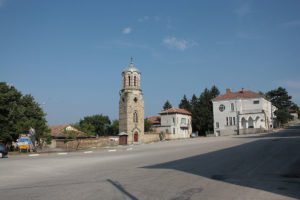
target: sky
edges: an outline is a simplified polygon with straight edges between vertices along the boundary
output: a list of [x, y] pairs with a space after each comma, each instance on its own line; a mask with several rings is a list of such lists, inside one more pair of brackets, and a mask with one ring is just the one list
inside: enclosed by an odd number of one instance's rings
[[135, 65], [142, 73], [142, 87], [144, 95], [146, 116], [156, 115], [160, 112], [165, 101], [169, 100], [173, 106], [177, 107], [184, 94], [189, 98], [195, 93], [198, 97], [204, 89], [216, 85], [223, 95], [227, 87], [237, 91], [243, 88], [257, 92], [266, 92], [281, 87], [286, 88], [293, 101], [300, 106], [300, 1], [296, 0], [178, 0], [153, 0], [149, 1], [135, 0], [122, 1], [118, 0], [0, 0], [0, 80], [12, 85], [24, 94], [31, 94], [47, 114], [47, 120], [50, 125], [75, 123], [86, 116], [97, 114], [108, 115], [111, 120], [118, 119], [119, 93], [121, 86], [121, 72], [129, 65], [131, 56]]

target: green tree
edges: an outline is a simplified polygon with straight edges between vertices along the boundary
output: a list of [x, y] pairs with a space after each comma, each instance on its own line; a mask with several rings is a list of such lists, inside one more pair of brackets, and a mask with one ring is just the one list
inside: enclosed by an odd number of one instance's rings
[[4, 82], [0, 82], [0, 131], [0, 139], [7, 143], [11, 143], [12, 141], [16, 141], [20, 133], [27, 133], [31, 127], [35, 129], [35, 136], [39, 145], [45, 142], [50, 143], [51, 141], [50, 131], [47, 125], [47, 122], [45, 118], [46, 115], [43, 111], [38, 103], [34, 99], [31, 95], [27, 95], [23, 96], [15, 87], [9, 85]]
[[212, 86], [210, 90], [206, 88], [204, 90], [199, 97], [199, 98], [194, 94], [190, 102], [192, 117], [192, 126], [193, 132], [198, 132], [200, 136], [201, 135], [206, 135], [207, 132], [213, 130], [213, 110], [212, 99], [216, 97], [220, 94], [219, 90], [216, 86]]
[[144, 120], [144, 132], [148, 132], [152, 131], [152, 125], [147, 118], [145, 119]]
[[201, 120], [199, 117], [200, 110], [199, 109], [199, 101], [198, 97], [194, 94], [193, 95], [190, 102], [191, 107], [192, 119], [192, 128], [193, 132], [199, 132], [200, 128]]
[[288, 122], [292, 117], [289, 112], [289, 110], [293, 104], [292, 100], [291, 102], [292, 97], [288, 95], [288, 93], [285, 88], [279, 87], [278, 88], [270, 91], [266, 93], [266, 96], [278, 110], [275, 111], [276, 118], [277, 122], [278, 120], [279, 126], [284, 124]]
[[167, 100], [164, 105], [163, 108], [163, 110], [166, 110], [172, 108], [172, 107], [171, 103]]
[[300, 119], [300, 110], [297, 104], [293, 103], [292, 104], [290, 110], [293, 112], [298, 114], [298, 119]]
[[28, 131], [30, 127], [34, 128], [35, 132], [35, 137], [38, 144], [38, 146], [42, 147], [42, 146], [45, 142], [49, 144], [51, 141], [50, 129], [47, 125], [47, 122], [45, 118], [46, 114], [43, 111], [40, 106], [34, 99], [31, 95], [24, 95], [20, 100], [20, 104], [21, 110], [23, 110], [22, 114], [22, 118], [16, 123], [17, 132], [21, 133], [23, 132], [24, 133], [28, 132]]
[[189, 100], [187, 98], [185, 94], [181, 100], [180, 105], [179, 103], [179, 108], [184, 109], [190, 112], [192, 111], [192, 107]]
[[215, 86], [213, 86], [210, 90], [206, 88], [205, 89], [201, 94], [199, 98], [199, 108], [200, 128], [199, 133], [200, 131], [200, 135], [206, 135], [207, 132], [213, 131], [213, 110], [212, 99], [219, 95], [219, 91], [217, 87]]
[[118, 135], [119, 133], [119, 120], [113, 120], [113, 121], [109, 129], [109, 135]]
[[101, 136], [108, 135], [109, 133], [109, 129], [111, 122], [108, 116], [104, 116], [101, 114], [102, 115], [98, 115], [88, 116], [84, 117], [84, 119], [80, 120], [78, 124], [80, 130], [91, 135], [96, 135]]

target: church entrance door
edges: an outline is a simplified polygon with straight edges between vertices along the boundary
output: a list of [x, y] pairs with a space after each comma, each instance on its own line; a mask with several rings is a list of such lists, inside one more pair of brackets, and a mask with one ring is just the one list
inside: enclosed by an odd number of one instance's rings
[[134, 135], [134, 142], [138, 142], [138, 132], [135, 132]]

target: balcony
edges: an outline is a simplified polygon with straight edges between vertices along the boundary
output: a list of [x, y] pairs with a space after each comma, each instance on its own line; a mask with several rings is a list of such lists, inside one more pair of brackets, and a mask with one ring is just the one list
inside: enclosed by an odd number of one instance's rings
[[189, 124], [183, 123], [181, 123], [180, 126], [180, 128], [188, 128], [189, 126]]

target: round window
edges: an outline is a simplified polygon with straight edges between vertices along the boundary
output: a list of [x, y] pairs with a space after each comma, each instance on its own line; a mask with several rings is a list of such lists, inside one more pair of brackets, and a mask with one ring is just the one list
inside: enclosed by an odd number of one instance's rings
[[219, 110], [222, 112], [225, 110], [225, 106], [222, 104], [219, 106]]

